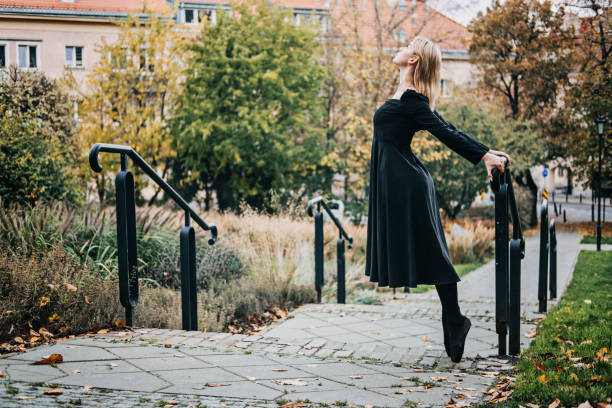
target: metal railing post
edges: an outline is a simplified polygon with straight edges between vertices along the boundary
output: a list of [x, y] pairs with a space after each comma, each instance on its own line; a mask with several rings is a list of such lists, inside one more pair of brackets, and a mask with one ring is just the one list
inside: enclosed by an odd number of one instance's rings
[[[496, 331], [498, 335], [498, 346], [500, 355], [505, 355], [507, 347], [506, 336], [509, 332], [508, 350], [511, 355], [517, 355], [520, 351], [520, 316], [521, 294], [521, 262], [525, 254], [525, 243], [522, 231], [516, 200], [513, 189], [511, 177], [507, 168], [502, 175], [497, 169], [492, 169], [491, 187], [495, 194], [495, 282], [496, 304]], [[509, 225], [510, 215], [513, 223], [512, 239], [509, 244]], [[542, 189], [542, 198], [547, 200], [548, 194], [547, 189]]]
[[315, 289], [317, 293], [317, 302], [321, 303], [321, 294], [324, 283], [324, 270], [323, 225], [323, 214], [318, 207], [314, 216], [315, 222], [315, 241], [314, 245], [315, 257]]
[[509, 237], [508, 218], [508, 205], [507, 184], [501, 181], [506, 178], [506, 174], [497, 174], [497, 178], [498, 190], [495, 194], [495, 280], [496, 306], [496, 331], [498, 335], [498, 349], [500, 355], [505, 355], [506, 351], [508, 316], [508, 270], [509, 266], [508, 261], [508, 241]]
[[339, 233], [339, 237], [337, 243], [337, 299], [338, 303], [345, 303], [346, 299], [345, 280], [346, 269], [345, 264], [345, 249], [343, 236], [348, 242], [348, 248], [351, 249], [353, 244], [353, 240], [352, 236], [348, 235], [328, 205], [321, 196], [317, 196], [309, 201], [307, 205], [307, 214], [313, 217], [313, 208], [316, 203], [317, 208], [314, 214], [315, 222], [315, 289], [317, 293], [317, 302], [321, 302], [321, 294], [324, 283], [324, 265], [323, 214], [321, 207], [325, 210], [338, 229]]
[[118, 266], [120, 301], [125, 310], [126, 322], [126, 326], [133, 326], [133, 308], [138, 305], [139, 289], [138, 291], [137, 244], [135, 213], [134, 186], [134, 179], [132, 173], [127, 170], [127, 162], [122, 155], [121, 164], [122, 170], [117, 173], [116, 178], [117, 243], [118, 251]]
[[509, 311], [509, 355], [518, 355], [520, 352], [520, 332], [521, 280], [521, 239], [511, 239], [510, 244], [510, 288]]
[[547, 308], [547, 299], [546, 295], [548, 268], [548, 222], [548, 213], [547, 200], [543, 200], [541, 207], [540, 228], [539, 276], [538, 283], [538, 289], [539, 311], [541, 313], [546, 312]]
[[196, 268], [196, 259], [195, 230], [190, 224], [189, 213], [185, 213], [185, 225], [180, 232], [180, 254], [181, 276], [182, 324], [183, 330], [198, 330], [197, 313], [197, 291]]
[[342, 304], [346, 303], [345, 278], [345, 250], [344, 241], [341, 235], [337, 241], [337, 301]]
[[557, 244], [555, 224], [554, 218], [550, 223], [550, 231], [549, 252], [549, 256], [550, 280], [549, 282], [550, 298], [554, 300], [557, 296]]

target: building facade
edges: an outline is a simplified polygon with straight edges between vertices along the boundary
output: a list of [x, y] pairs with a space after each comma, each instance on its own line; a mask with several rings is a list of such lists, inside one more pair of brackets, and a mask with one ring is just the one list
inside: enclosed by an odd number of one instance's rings
[[[139, 14], [144, 18], [148, 10], [173, 16], [177, 23], [196, 29], [205, 20], [215, 23], [217, 14], [221, 8], [231, 12], [226, 0], [195, 0], [178, 2], [158, 0], [0, 0], [0, 69], [5, 69], [12, 63], [25, 70], [41, 70], [50, 77], [59, 78], [63, 76], [66, 69], [71, 70], [77, 80], [83, 80], [100, 57], [96, 46], [103, 41], [111, 42], [117, 38], [119, 27], [114, 23], [130, 14]], [[385, 44], [391, 52], [398, 46], [405, 45], [415, 35], [423, 35], [437, 42], [441, 46], [443, 58], [441, 87], [443, 95], [449, 95], [453, 85], [469, 86], [473, 83], [467, 49], [469, 34], [465, 27], [434, 10], [421, 0], [281, 0], [281, 5], [293, 9], [295, 23], [300, 24], [314, 17], [320, 21], [322, 33], [331, 33], [335, 35], [352, 35], [343, 24], [340, 14], [350, 10], [358, 12], [362, 21], [366, 41], [375, 37], [374, 27], [369, 31], [377, 15], [388, 26], [394, 25], [386, 32]]]

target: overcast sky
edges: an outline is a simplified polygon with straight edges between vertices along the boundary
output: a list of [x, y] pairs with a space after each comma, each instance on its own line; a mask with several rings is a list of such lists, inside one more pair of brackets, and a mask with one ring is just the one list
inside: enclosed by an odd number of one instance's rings
[[437, 10], [454, 19], [464, 25], [467, 25], [472, 18], [476, 17], [478, 11], [485, 11], [487, 6], [492, 5], [492, 0], [429, 0], [430, 4]]

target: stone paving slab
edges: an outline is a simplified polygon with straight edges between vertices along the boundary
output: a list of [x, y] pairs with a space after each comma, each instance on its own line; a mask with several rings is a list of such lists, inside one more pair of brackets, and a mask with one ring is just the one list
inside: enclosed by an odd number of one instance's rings
[[[316, 405], [344, 401], [352, 405], [401, 406], [408, 400], [405, 394], [395, 394], [395, 388], [400, 386], [414, 387], [418, 385], [405, 377], [431, 378], [422, 369], [385, 364], [371, 359], [360, 360], [342, 359], [298, 355], [280, 355], [276, 353], [254, 352], [247, 354], [236, 349], [229, 353], [217, 354], [211, 346], [203, 347], [183, 346], [168, 348], [156, 343], [122, 349], [123, 358], [119, 360], [106, 360], [103, 351], [116, 350], [113, 346], [107, 350], [101, 345], [112, 341], [108, 333], [100, 337], [92, 336], [92, 348], [100, 349], [101, 360], [88, 360], [50, 365], [36, 366], [28, 364], [29, 360], [17, 359], [11, 356], [0, 361], [11, 384], [47, 381], [62, 388], [73, 386], [90, 386], [106, 389], [140, 391], [146, 396], [155, 393], [164, 394], [199, 395], [209, 397], [243, 399], [247, 400], [257, 398], [263, 405], [275, 400], [307, 399]], [[63, 353], [77, 352], [78, 348], [65, 348], [67, 340], [45, 349], [50, 354], [63, 346]], [[424, 399], [434, 400], [435, 391], [423, 389]], [[15, 402], [11, 396], [0, 394], [1, 401]], [[39, 390], [24, 394], [44, 398]], [[86, 339], [80, 338], [79, 343], [81, 348], [88, 348]], [[201, 349], [197, 355], [187, 354], [195, 349]], [[82, 390], [82, 398], [89, 398], [89, 394]], [[197, 368], [181, 367], [181, 363], [192, 366]], [[204, 367], [193, 364], [197, 359]], [[221, 386], [207, 386], [214, 383]], [[69, 392], [79, 394], [74, 390]]]
[[[452, 397], [462, 393], [466, 402], [483, 402], [487, 389], [498, 376], [510, 371], [514, 360], [498, 356], [493, 299], [490, 295], [495, 267], [492, 262], [465, 276], [458, 287], [462, 310], [473, 322], [461, 363], [453, 363], [444, 352], [439, 300], [435, 291], [419, 294], [399, 294], [382, 305], [356, 305], [312, 304], [303, 306], [256, 335], [139, 328], [131, 328], [75, 338], [35, 348], [23, 354], [11, 353], [0, 358], [0, 368], [6, 375], [0, 388], [0, 406], [56, 406], [65, 403], [66, 398], [81, 398], [84, 406], [150, 406], [173, 399], [187, 406], [276, 406], [280, 403], [293, 400], [308, 400], [310, 405], [345, 403], [352, 405], [442, 407]], [[543, 315], [535, 312], [537, 297], [533, 290], [537, 283], [538, 239], [528, 238], [523, 269], [521, 340], [523, 350], [531, 341], [525, 335]], [[588, 246], [578, 244], [580, 234], [560, 232], [558, 234], [559, 249], [558, 293], [562, 294], [569, 281], [579, 250]], [[28, 364], [54, 353], [61, 353], [65, 362], [41, 366]], [[56, 397], [42, 395], [42, 388], [59, 385], [66, 393]], [[112, 389], [105, 400], [99, 390]], [[90, 391], [83, 390], [85, 384], [97, 387]]]

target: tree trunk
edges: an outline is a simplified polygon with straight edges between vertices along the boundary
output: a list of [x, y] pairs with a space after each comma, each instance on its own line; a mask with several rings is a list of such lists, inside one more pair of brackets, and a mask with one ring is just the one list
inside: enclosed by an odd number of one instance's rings
[[209, 211], [210, 207], [210, 190], [209, 185], [207, 180], [204, 184], [205, 193], [205, 197], [204, 201], [205, 205], [205, 211]]

